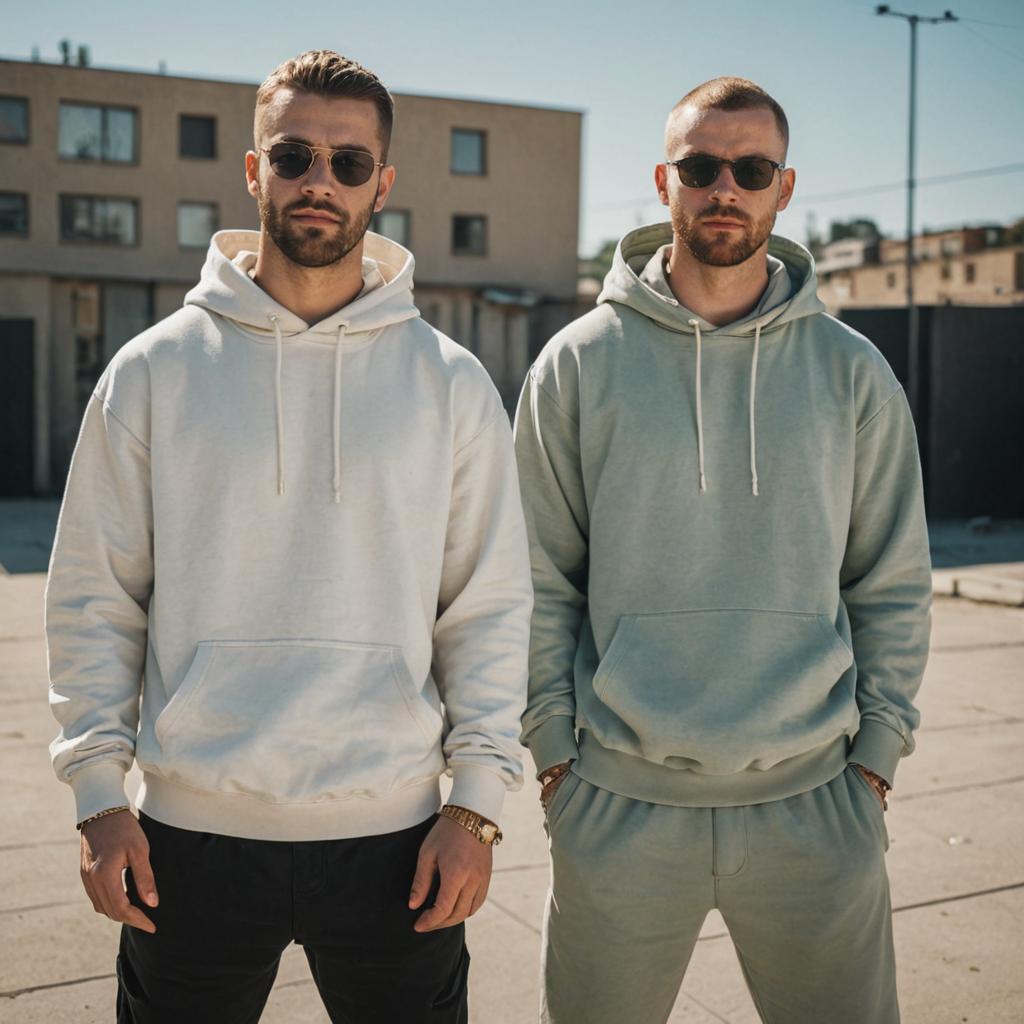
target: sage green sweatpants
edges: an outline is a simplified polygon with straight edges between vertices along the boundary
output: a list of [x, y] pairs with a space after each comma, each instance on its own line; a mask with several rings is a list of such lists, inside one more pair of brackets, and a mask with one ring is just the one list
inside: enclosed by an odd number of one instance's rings
[[573, 774], [560, 785], [547, 815], [552, 859], [552, 884], [544, 925], [541, 1021], [545, 1024], [663, 1024], [668, 1019], [707, 911], [717, 907], [728, 926], [746, 981], [762, 1020], [771, 1024], [896, 1024], [898, 1019], [889, 888], [883, 857], [888, 844], [881, 802], [852, 765], [829, 783], [788, 799], [741, 807], [697, 808], [644, 803], [600, 789]]

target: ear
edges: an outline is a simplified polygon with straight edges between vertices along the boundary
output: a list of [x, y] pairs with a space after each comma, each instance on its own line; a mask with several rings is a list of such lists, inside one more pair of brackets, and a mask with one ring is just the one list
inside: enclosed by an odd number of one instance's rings
[[255, 198], [259, 196], [259, 156], [256, 152], [249, 150], [245, 156], [245, 171], [247, 190], [250, 195]]
[[662, 205], [669, 205], [669, 200], [667, 182], [667, 175], [668, 169], [666, 163], [660, 163], [655, 166], [654, 173], [654, 180], [657, 192]]
[[378, 212], [383, 209], [395, 181], [396, 175], [396, 167], [389, 165], [381, 169], [376, 200], [374, 206], [374, 212]]
[[780, 173], [780, 190], [777, 205], [777, 211], [782, 211], [789, 205], [794, 191], [796, 174], [794, 169], [787, 168]]

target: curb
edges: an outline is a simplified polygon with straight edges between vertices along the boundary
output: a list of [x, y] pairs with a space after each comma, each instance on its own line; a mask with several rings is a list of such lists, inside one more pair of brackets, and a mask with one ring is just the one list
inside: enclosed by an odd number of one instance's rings
[[977, 602], [994, 603], [1012, 607], [1024, 607], [1024, 580], [1002, 575], [989, 571], [983, 571], [978, 567], [967, 567], [963, 569], [933, 571], [933, 593], [937, 595], [963, 598]]

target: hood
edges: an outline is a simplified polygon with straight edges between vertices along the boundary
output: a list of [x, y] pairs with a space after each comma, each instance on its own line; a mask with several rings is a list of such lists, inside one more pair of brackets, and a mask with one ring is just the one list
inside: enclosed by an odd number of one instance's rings
[[766, 333], [792, 321], [824, 311], [825, 307], [818, 297], [813, 257], [802, 245], [777, 235], [771, 235], [767, 253], [784, 264], [791, 283], [790, 294], [786, 300], [765, 310], [753, 313], [730, 324], [718, 326], [711, 325], [684, 307], [676, 300], [660, 293], [640, 278], [643, 270], [656, 251], [674, 240], [670, 222], [640, 227], [626, 234], [620, 242], [598, 298], [598, 303], [613, 302], [628, 306], [669, 330], [690, 334], [695, 332], [694, 319], [706, 336], [711, 334], [736, 336], [753, 335], [757, 326]]
[[248, 272], [255, 264], [259, 241], [259, 232], [244, 230], [224, 230], [213, 235], [199, 283], [185, 296], [185, 304], [198, 306], [231, 320], [245, 330], [260, 334], [274, 334], [274, 317], [285, 336], [305, 334], [307, 340], [335, 343], [342, 328], [344, 336], [371, 331], [419, 316], [412, 298], [414, 259], [410, 252], [395, 242], [370, 232], [365, 234], [362, 267], [364, 286], [362, 292], [346, 306], [315, 324], [310, 325], [274, 300], [250, 278]]
[[[773, 235], [769, 238], [768, 255], [781, 263], [789, 277], [791, 287], [776, 290], [770, 285], [767, 294], [769, 301], [759, 303], [750, 314], [730, 324], [715, 326], [699, 317], [668, 294], [663, 294], [641, 278], [654, 253], [673, 240], [672, 224], [662, 223], [638, 228], [625, 235], [617, 248], [613, 263], [597, 301], [621, 303], [671, 331], [693, 335], [695, 339], [695, 389], [694, 400], [698, 457], [698, 492], [703, 495], [708, 489], [705, 453], [702, 384], [702, 335], [748, 337], [752, 339], [748, 402], [749, 460], [752, 496], [760, 495], [757, 462], [757, 413], [756, 406], [758, 360], [762, 333], [768, 334], [794, 321], [823, 312], [825, 307], [818, 297], [813, 258], [807, 250], [795, 242]], [[769, 300], [776, 294], [787, 296], [774, 304]]]
[[362, 266], [363, 288], [357, 297], [336, 312], [311, 326], [272, 298], [248, 276], [256, 261], [260, 233], [254, 231], [230, 230], [214, 234], [198, 285], [185, 296], [185, 304], [197, 306], [230, 320], [245, 332], [274, 336], [276, 347], [274, 387], [277, 449], [277, 494], [283, 497], [286, 489], [286, 416], [283, 399], [282, 374], [286, 336], [334, 346], [333, 403], [333, 487], [335, 504], [342, 501], [341, 419], [342, 365], [346, 338], [364, 342], [366, 334], [419, 316], [411, 298], [414, 262], [411, 252], [386, 238], [369, 232], [365, 233]]

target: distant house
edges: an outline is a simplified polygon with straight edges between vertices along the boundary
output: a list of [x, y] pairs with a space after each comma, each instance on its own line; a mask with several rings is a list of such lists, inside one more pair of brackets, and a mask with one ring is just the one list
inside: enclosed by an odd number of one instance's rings
[[[914, 238], [914, 298], [919, 305], [1024, 305], [1024, 244], [1003, 244], [1004, 228], [988, 225], [921, 234]], [[816, 264], [819, 280], [818, 294], [832, 313], [842, 308], [900, 306], [906, 303], [906, 240], [846, 239], [825, 246]]]

